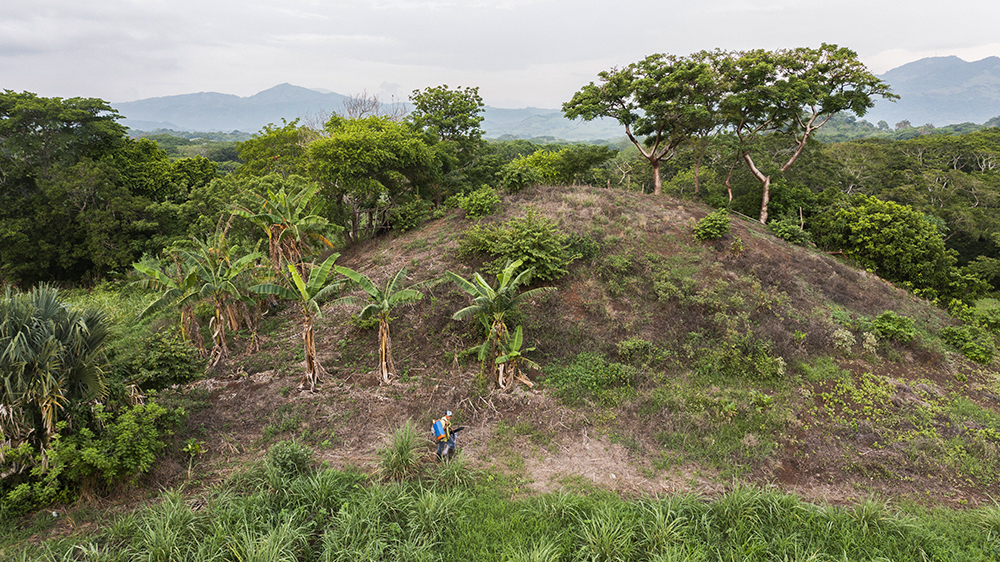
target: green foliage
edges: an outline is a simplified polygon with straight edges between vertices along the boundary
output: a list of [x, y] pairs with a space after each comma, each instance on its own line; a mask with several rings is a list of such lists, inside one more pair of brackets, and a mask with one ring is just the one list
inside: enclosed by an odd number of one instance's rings
[[884, 312], [875, 319], [872, 323], [872, 328], [874, 332], [878, 337], [898, 341], [902, 343], [907, 343], [913, 340], [915, 336], [915, 323], [913, 319], [905, 316], [899, 315], [892, 310]]
[[783, 358], [774, 354], [771, 342], [750, 332], [743, 334], [731, 334], [717, 346], [707, 348], [697, 361], [697, 369], [700, 374], [711, 377], [717, 376], [739, 378], [760, 381], [778, 381], [786, 375], [786, 364]]
[[8, 286], [0, 300], [0, 370], [3, 382], [0, 386], [0, 405], [6, 413], [0, 417], [0, 435], [15, 447], [23, 442], [30, 442], [34, 447], [44, 449], [55, 435], [60, 412], [73, 411], [77, 405], [104, 396], [106, 392], [103, 368], [105, 364], [104, 351], [110, 328], [103, 311], [92, 307], [77, 312], [64, 305], [56, 288], [42, 285], [22, 294]]
[[456, 200], [457, 207], [465, 211], [468, 218], [477, 219], [493, 214], [501, 204], [501, 200], [495, 189], [489, 186], [485, 185], [477, 190], [463, 196], [458, 196]]
[[634, 387], [638, 373], [635, 367], [618, 363], [608, 362], [604, 355], [593, 353], [580, 353], [568, 365], [554, 366], [546, 369], [545, 385], [554, 388], [558, 397], [567, 405], [574, 406], [592, 400], [606, 407], [614, 407], [634, 395]]
[[280, 441], [269, 447], [267, 455], [267, 467], [282, 476], [286, 477], [302, 475], [308, 472], [312, 464], [313, 450], [297, 441]]
[[2, 504], [4, 509], [20, 512], [57, 501], [69, 501], [82, 487], [88, 492], [99, 486], [107, 488], [117, 483], [129, 481], [148, 471], [158, 455], [166, 446], [164, 438], [170, 436], [186, 415], [182, 409], [169, 410], [152, 401], [125, 408], [117, 413], [106, 410], [102, 404], [95, 405], [91, 410], [93, 418], [87, 426], [78, 418], [76, 430], [70, 431], [66, 421], [60, 421], [46, 451], [35, 451], [24, 443], [18, 449], [4, 449], [5, 465], [30, 468], [6, 477], [0, 485], [3, 495]]
[[959, 350], [964, 356], [978, 363], [987, 364], [992, 362], [997, 352], [995, 340], [986, 330], [976, 325], [962, 325], [964, 326], [942, 328], [940, 332], [941, 337], [950, 345]]
[[414, 90], [410, 97], [413, 104], [413, 109], [408, 117], [417, 128], [428, 131], [439, 141], [459, 142], [465, 148], [479, 141], [483, 133], [480, 125], [484, 118], [481, 114], [485, 108], [477, 87], [449, 89], [447, 85], [429, 87], [421, 91]]
[[906, 284], [922, 291], [929, 297], [940, 295], [945, 298], [973, 299], [983, 291], [983, 281], [960, 275], [956, 267], [954, 252], [947, 249], [941, 232], [921, 214], [910, 207], [864, 195], [855, 195], [848, 200], [836, 203], [814, 217], [811, 222], [811, 230], [819, 246], [832, 250], [840, 250], [863, 266], [890, 281]]
[[499, 187], [511, 193], [515, 193], [527, 187], [544, 183], [545, 179], [544, 173], [532, 164], [524, 157], [520, 157], [502, 166], [497, 178]]
[[409, 419], [404, 424], [394, 431], [389, 444], [377, 452], [380, 459], [379, 466], [379, 472], [383, 479], [397, 481], [417, 476], [420, 472], [420, 450], [422, 446], [417, 430]]
[[794, 219], [787, 219], [773, 220], [768, 222], [767, 226], [770, 232], [776, 236], [790, 243], [798, 245], [805, 245], [810, 242], [810, 238], [809, 233], [802, 229], [798, 221]]
[[651, 342], [639, 338], [634, 337], [621, 341], [617, 344], [617, 350], [620, 358], [628, 363], [633, 364], [642, 363], [648, 361], [655, 354], [656, 350], [655, 346]]
[[730, 224], [727, 210], [725, 208], [716, 210], [697, 222], [694, 227], [694, 235], [697, 240], [713, 240], [722, 238], [729, 233]]
[[153, 333], [137, 339], [115, 340], [108, 347], [109, 371], [120, 380], [130, 381], [136, 384], [144, 391], [157, 390], [180, 384], [185, 384], [194, 380], [204, 373], [206, 361], [196, 349], [186, 342], [179, 339], [173, 331]]
[[539, 215], [534, 209], [529, 209], [525, 216], [512, 219], [500, 224], [485, 226], [477, 225], [466, 231], [459, 243], [459, 253], [464, 256], [484, 254], [495, 259], [485, 268], [487, 272], [498, 272], [509, 262], [520, 260], [529, 268], [534, 269], [534, 278], [544, 281], [554, 280], [568, 273], [567, 267], [581, 255], [570, 251], [570, 237], [561, 231], [555, 222]]
[[397, 206], [392, 213], [392, 219], [393, 228], [401, 232], [405, 232], [416, 229], [429, 218], [431, 209], [431, 204], [423, 199], [413, 199], [407, 203]]
[[237, 149], [240, 158], [244, 163], [236, 173], [241, 176], [265, 176], [276, 173], [286, 177], [295, 174], [304, 175], [307, 167], [306, 149], [302, 141], [308, 134], [308, 130], [299, 124], [298, 118], [288, 122], [283, 119], [280, 127], [272, 123], [265, 126], [249, 140], [239, 143]]

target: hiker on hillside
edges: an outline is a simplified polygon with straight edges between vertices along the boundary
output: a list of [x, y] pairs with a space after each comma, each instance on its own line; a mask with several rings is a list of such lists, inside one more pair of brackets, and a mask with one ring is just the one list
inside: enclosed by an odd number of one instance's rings
[[437, 420], [432, 424], [432, 428], [437, 444], [437, 449], [436, 454], [439, 459], [445, 458], [449, 452], [455, 449], [455, 435], [451, 428], [451, 423], [452, 411], [447, 411], [445, 416]]

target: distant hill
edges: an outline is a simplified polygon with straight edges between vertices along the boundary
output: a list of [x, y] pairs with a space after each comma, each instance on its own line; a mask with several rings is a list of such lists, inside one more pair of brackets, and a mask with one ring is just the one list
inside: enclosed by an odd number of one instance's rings
[[[342, 111], [346, 96], [326, 90], [314, 90], [285, 83], [248, 97], [208, 92], [163, 97], [110, 104], [126, 117], [122, 123], [136, 131], [167, 129], [182, 131], [257, 132], [267, 124], [300, 118], [307, 122], [325, 119], [331, 113]], [[881, 76], [901, 98], [896, 104], [881, 99], [863, 119], [873, 124], [883, 120], [891, 127], [905, 119], [915, 126], [932, 124], [938, 127], [969, 122], [980, 124], [1000, 115], [1000, 57], [991, 57], [970, 63], [953, 56], [922, 59], [891, 70]], [[535, 138], [544, 137], [574, 141], [616, 139], [624, 136], [621, 126], [613, 120], [571, 121], [563, 117], [561, 110], [540, 108], [509, 109], [486, 107], [483, 125], [487, 138]]]
[[1000, 57], [990, 57], [974, 62], [967, 62], [955, 56], [927, 58], [912, 62], [889, 71], [879, 77], [891, 85], [893, 91], [902, 97], [895, 104], [882, 99], [863, 119], [873, 123], [883, 120], [892, 126], [906, 119], [914, 126], [929, 124], [940, 126], [970, 122], [980, 124], [1000, 115]]
[[285, 83], [248, 97], [209, 92], [160, 97], [112, 104], [125, 118], [122, 124], [135, 130], [169, 129], [187, 131], [233, 131], [256, 132], [269, 123], [280, 124], [282, 119], [309, 118], [324, 117], [342, 108], [345, 96], [335, 93], [323, 93]]
[[[332, 92], [315, 90], [287, 84], [282, 84], [248, 97], [208, 92], [145, 99], [110, 104], [125, 117], [122, 124], [136, 131], [163, 129], [179, 131], [240, 131], [253, 133], [270, 123], [280, 124], [282, 119], [324, 120], [331, 114], [342, 110], [346, 96]], [[566, 120], [559, 109], [542, 109], [538, 108], [508, 109], [486, 107], [482, 126], [488, 138], [507, 136], [517, 138], [550, 137], [567, 140], [584, 140], [611, 139], [623, 136], [623, 132], [617, 122], [608, 119], [590, 122]]]

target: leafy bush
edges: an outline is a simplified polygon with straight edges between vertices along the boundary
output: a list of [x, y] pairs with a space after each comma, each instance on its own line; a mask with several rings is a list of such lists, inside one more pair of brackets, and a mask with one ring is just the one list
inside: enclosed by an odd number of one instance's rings
[[126, 338], [113, 342], [108, 348], [109, 369], [119, 380], [135, 382], [143, 391], [157, 390], [180, 384], [185, 384], [196, 379], [204, 373], [206, 361], [195, 348], [180, 339], [172, 332], [161, 332], [138, 338]]
[[890, 310], [884, 312], [875, 319], [872, 324], [873, 331], [879, 338], [890, 339], [903, 343], [907, 343], [913, 340], [915, 336], [915, 324], [913, 319], [908, 317], [899, 315]]
[[401, 232], [406, 232], [415, 229], [427, 219], [430, 214], [430, 202], [418, 198], [397, 207], [392, 212], [392, 219], [393, 228]]
[[477, 219], [493, 214], [502, 201], [494, 188], [484, 185], [479, 189], [457, 199], [457, 206], [466, 212], [466, 217]]
[[941, 337], [950, 345], [958, 349], [960, 353], [973, 361], [983, 364], [991, 363], [996, 353], [996, 345], [991, 335], [982, 328], [975, 325], [965, 325], [957, 327], [945, 327], [940, 332]]
[[655, 347], [651, 342], [638, 338], [632, 338], [621, 341], [617, 344], [617, 350], [620, 358], [629, 363], [640, 363], [649, 360], [655, 352]]
[[545, 384], [556, 389], [556, 395], [566, 404], [572, 406], [578, 405], [590, 398], [606, 407], [613, 407], [634, 393], [634, 385], [638, 372], [637, 368], [619, 363], [609, 363], [603, 355], [594, 353], [581, 353], [575, 357], [569, 365], [552, 368], [546, 374]]
[[484, 254], [494, 258], [484, 269], [488, 273], [498, 274], [509, 262], [521, 260], [526, 268], [534, 268], [534, 278], [546, 281], [554, 280], [566, 274], [568, 265], [580, 257], [580, 254], [571, 252], [569, 237], [560, 230], [554, 221], [539, 216], [534, 209], [530, 209], [524, 217], [515, 218], [500, 224], [483, 227], [478, 225], [466, 231], [459, 244], [459, 254], [465, 256]]
[[853, 333], [848, 330], [841, 328], [839, 328], [833, 332], [832, 336], [834, 347], [843, 354], [850, 354], [852, 351], [854, 346], [857, 342]]
[[6, 463], [15, 466], [31, 466], [30, 471], [5, 478], [0, 489], [4, 490], [3, 506], [15, 512], [21, 512], [56, 501], [70, 501], [79, 490], [92, 491], [98, 486], [109, 487], [120, 482], [126, 482], [148, 471], [158, 455], [166, 446], [164, 438], [172, 435], [172, 429], [178, 426], [186, 415], [183, 409], [169, 410], [151, 401], [145, 404], [136, 404], [116, 414], [107, 410], [100, 403], [93, 406], [94, 422], [70, 432], [66, 421], [57, 423], [58, 434], [54, 435], [44, 455], [25, 443], [15, 450], [7, 449], [4, 453]]
[[786, 372], [785, 359], [773, 353], [771, 342], [758, 337], [752, 333], [733, 335], [726, 341], [715, 347], [708, 349], [698, 362], [697, 369], [699, 373], [710, 376], [717, 375], [763, 381], [772, 381], [783, 377]]
[[809, 233], [802, 229], [798, 222], [793, 219], [780, 219], [768, 223], [767, 226], [770, 232], [776, 236], [790, 243], [798, 245], [806, 245], [810, 240]]
[[503, 166], [498, 174], [498, 178], [499, 187], [513, 193], [521, 190], [529, 186], [543, 183], [545, 180], [543, 173], [523, 158], [519, 158]]
[[283, 476], [294, 476], [304, 474], [309, 470], [312, 460], [313, 450], [297, 441], [281, 441], [269, 447], [267, 458], [267, 465], [270, 469]]
[[722, 238], [730, 231], [730, 224], [727, 209], [719, 209], [703, 218], [695, 224], [694, 231], [695, 238], [699, 240], [713, 240]]

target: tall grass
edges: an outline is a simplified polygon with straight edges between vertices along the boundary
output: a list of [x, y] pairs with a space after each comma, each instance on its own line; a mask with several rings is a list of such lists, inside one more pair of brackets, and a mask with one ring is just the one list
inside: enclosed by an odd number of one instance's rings
[[186, 561], [435, 561], [461, 560], [546, 562], [597, 561], [645, 562], [738, 560], [743, 561], [813, 561], [872, 560], [987, 561], [1000, 557], [1000, 506], [961, 510], [907, 507], [905, 511], [874, 499], [850, 507], [812, 505], [778, 490], [739, 486], [711, 501], [687, 495], [627, 500], [603, 491], [586, 494], [559, 492], [516, 499], [511, 483], [487, 475], [453, 486], [443, 485], [434, 474], [406, 481], [375, 482], [358, 472], [329, 470], [285, 473], [279, 478], [263, 463], [194, 498], [169, 490], [149, 506], [101, 523], [90, 534], [57, 538], [36, 544], [26, 541], [0, 546], [0, 560], [125, 562]]

